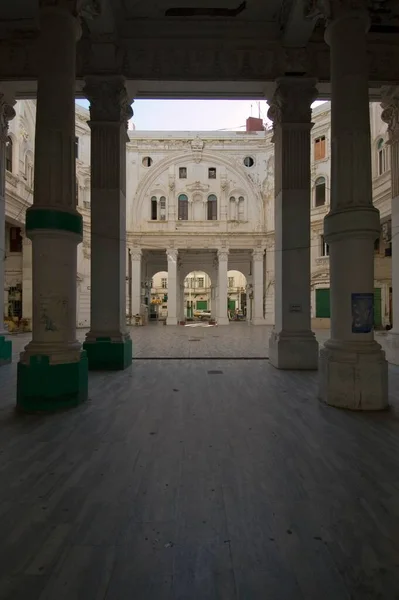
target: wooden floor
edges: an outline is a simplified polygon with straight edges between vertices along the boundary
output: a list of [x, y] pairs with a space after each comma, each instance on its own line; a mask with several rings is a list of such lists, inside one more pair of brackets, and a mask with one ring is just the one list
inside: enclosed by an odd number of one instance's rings
[[391, 411], [378, 414], [355, 414], [326, 407], [316, 400], [317, 373], [278, 372], [265, 360], [142, 360], [123, 373], [90, 374], [90, 401], [78, 409], [47, 417], [15, 415], [14, 409], [15, 364], [0, 369], [0, 599], [19, 600], [342, 600], [399, 600], [399, 368], [390, 367]]

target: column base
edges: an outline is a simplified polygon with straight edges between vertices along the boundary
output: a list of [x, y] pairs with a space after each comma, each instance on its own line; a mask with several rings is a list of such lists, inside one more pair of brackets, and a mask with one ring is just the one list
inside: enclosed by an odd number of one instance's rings
[[12, 343], [10, 340], [6, 340], [5, 336], [0, 335], [0, 366], [11, 363], [12, 361]]
[[343, 342], [328, 340], [320, 352], [319, 399], [331, 406], [353, 410], [382, 410], [388, 408], [388, 364], [385, 358], [385, 354], [378, 343], [374, 341], [357, 343]]
[[266, 320], [262, 317], [256, 317], [250, 322], [254, 325], [267, 325], [267, 324]]
[[166, 320], [166, 324], [169, 325], [176, 325], [178, 324], [178, 320], [177, 317], [170, 317], [168, 316]]
[[269, 360], [272, 365], [278, 369], [295, 370], [318, 370], [318, 343], [312, 331], [290, 332], [281, 331], [277, 333], [274, 329], [269, 339]]
[[76, 406], [88, 399], [88, 363], [86, 354], [83, 350], [80, 354], [80, 360], [76, 362], [51, 364], [49, 356], [30, 356], [28, 363], [20, 361], [17, 366], [17, 408], [26, 412], [51, 412]]
[[217, 318], [217, 322], [216, 320], [218, 326], [223, 325], [221, 326], [228, 325], [229, 325], [229, 321], [228, 317], [221, 317]]
[[83, 348], [87, 353], [89, 370], [103, 370], [107, 371], [120, 370], [124, 370], [132, 364], [132, 339], [127, 335], [122, 340], [113, 341], [111, 337], [99, 337], [92, 339], [88, 338], [83, 344]]
[[384, 338], [384, 347], [386, 358], [388, 362], [395, 365], [399, 365], [399, 332], [391, 330]]

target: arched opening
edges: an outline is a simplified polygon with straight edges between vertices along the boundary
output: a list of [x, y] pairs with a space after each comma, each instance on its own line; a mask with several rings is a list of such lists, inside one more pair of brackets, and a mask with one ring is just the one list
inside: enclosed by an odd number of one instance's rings
[[217, 220], [217, 199], [216, 195], [212, 194], [211, 193], [208, 197], [207, 204], [207, 219], [210, 220]]
[[228, 295], [227, 299], [228, 315], [230, 321], [244, 321], [247, 317], [250, 291], [247, 285], [247, 280], [245, 276], [241, 271], [235, 270], [228, 270]]
[[210, 276], [205, 271], [192, 271], [184, 278], [184, 312], [184, 317], [189, 321], [207, 322], [212, 319], [213, 310], [216, 306], [216, 301], [213, 290]]
[[7, 171], [12, 172], [13, 168], [13, 144], [12, 140], [10, 136], [8, 136], [6, 141], [5, 158], [5, 167]]
[[383, 138], [380, 138], [377, 143], [377, 167], [378, 175], [384, 174], [389, 168], [388, 162], [389, 160], [389, 155], [387, 146]]
[[157, 198], [156, 196], [152, 196], [151, 199], [151, 220], [157, 220], [157, 215], [158, 209], [157, 202]]
[[320, 177], [316, 179], [315, 186], [315, 207], [317, 207], [324, 206], [326, 202], [326, 181], [324, 177]]
[[159, 271], [152, 276], [148, 306], [148, 313], [149, 321], [165, 320], [167, 316], [168, 292], [168, 275], [167, 271]]
[[188, 220], [188, 198], [186, 194], [180, 194], [178, 197], [178, 220]]

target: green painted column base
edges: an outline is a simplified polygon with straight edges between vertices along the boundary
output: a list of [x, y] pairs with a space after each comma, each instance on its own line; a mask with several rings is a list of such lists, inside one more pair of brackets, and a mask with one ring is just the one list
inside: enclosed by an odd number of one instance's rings
[[11, 363], [12, 359], [12, 343], [10, 340], [6, 340], [4, 336], [0, 336], [0, 366], [3, 365]]
[[19, 362], [17, 366], [17, 408], [27, 412], [51, 412], [76, 406], [88, 399], [88, 362], [86, 353], [82, 350], [80, 362], [51, 365], [48, 356], [32, 356], [29, 365]]
[[131, 337], [127, 337], [124, 342], [114, 342], [108, 337], [102, 337], [93, 342], [84, 342], [83, 347], [87, 353], [89, 370], [124, 370], [132, 364], [132, 352], [133, 350]]

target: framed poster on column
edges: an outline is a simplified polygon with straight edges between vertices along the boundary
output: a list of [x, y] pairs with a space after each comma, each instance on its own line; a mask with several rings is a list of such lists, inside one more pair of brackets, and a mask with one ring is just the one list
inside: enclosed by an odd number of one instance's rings
[[374, 293], [352, 293], [351, 298], [352, 320], [352, 333], [369, 333], [373, 330], [374, 316]]

